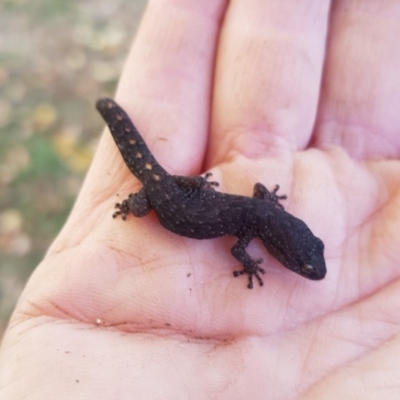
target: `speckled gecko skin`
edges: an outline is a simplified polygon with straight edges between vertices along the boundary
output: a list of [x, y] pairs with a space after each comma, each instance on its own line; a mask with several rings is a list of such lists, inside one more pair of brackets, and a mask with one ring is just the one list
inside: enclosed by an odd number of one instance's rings
[[117, 211], [113, 214], [114, 218], [120, 215], [124, 221], [130, 212], [137, 217], [142, 217], [154, 210], [161, 224], [170, 231], [182, 236], [198, 239], [210, 239], [228, 235], [239, 238], [231, 250], [232, 255], [243, 265], [243, 270], [233, 272], [235, 277], [244, 274], [248, 274], [248, 288], [253, 288], [253, 275], [261, 287], [264, 283], [260, 275], [266, 271], [260, 267], [261, 259], [255, 260], [245, 251], [252, 238], [260, 238], [268, 252], [288, 269], [306, 278], [313, 280], [322, 280], [327, 273], [323, 254], [324, 244], [319, 238], [315, 237], [303, 221], [286, 212], [279, 200], [287, 198], [277, 195], [278, 186], [271, 192], [259, 182], [255, 184], [252, 197], [220, 193], [213, 188], [219, 184], [206, 180], [211, 174], [190, 177], [169, 175], [156, 160], [128, 116], [122, 108], [109, 98], [100, 98], [95, 105], [107, 124], [127, 166], [143, 185], [142, 189], [116, 205]]

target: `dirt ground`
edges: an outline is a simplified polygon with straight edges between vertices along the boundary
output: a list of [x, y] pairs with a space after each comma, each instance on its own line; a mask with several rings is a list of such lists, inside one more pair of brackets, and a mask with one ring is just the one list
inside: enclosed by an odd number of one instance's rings
[[0, 4], [0, 339], [17, 300], [30, 274], [40, 261], [49, 245], [64, 223], [76, 197], [95, 150], [103, 124], [94, 108], [95, 100], [101, 95], [108, 94], [112, 96], [140, 18], [146, 4], [145, 0], [116, 0], [112, 2], [100, 2], [92, 0], [3, 0]]

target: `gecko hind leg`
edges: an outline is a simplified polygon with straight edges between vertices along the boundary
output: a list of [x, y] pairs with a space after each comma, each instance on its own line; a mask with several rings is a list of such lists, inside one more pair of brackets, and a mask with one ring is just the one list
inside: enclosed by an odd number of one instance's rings
[[256, 183], [254, 186], [253, 191], [253, 197], [268, 201], [275, 205], [276, 207], [281, 209], [284, 210], [284, 206], [280, 203], [280, 200], [284, 200], [287, 199], [287, 195], [277, 195], [277, 193], [280, 187], [279, 185], [275, 185], [275, 186], [271, 193], [264, 185], [260, 183]]
[[244, 269], [237, 271], [233, 271], [234, 278], [244, 274], [248, 274], [248, 283], [247, 288], [252, 289], [253, 287], [253, 276], [255, 276], [260, 286], [263, 286], [263, 281], [259, 274], [264, 274], [265, 270], [258, 265], [264, 261], [261, 259], [254, 259], [249, 256], [245, 250], [252, 238], [254, 238], [246, 236], [239, 238], [238, 242], [232, 247], [231, 252], [236, 259], [242, 263]]
[[139, 192], [129, 194], [128, 198], [124, 200], [120, 203], [116, 203], [115, 208], [119, 210], [112, 214], [113, 219], [120, 215], [124, 221], [126, 219], [128, 214], [131, 213], [137, 217], [141, 217], [146, 215], [151, 211], [151, 206], [143, 187]]
[[202, 190], [214, 190], [214, 185], [215, 187], [219, 186], [219, 183], [214, 181], [208, 181], [208, 178], [213, 174], [207, 172], [204, 177], [199, 175], [193, 176], [184, 176], [174, 175], [173, 177], [176, 183], [180, 188], [189, 192], [197, 191]]

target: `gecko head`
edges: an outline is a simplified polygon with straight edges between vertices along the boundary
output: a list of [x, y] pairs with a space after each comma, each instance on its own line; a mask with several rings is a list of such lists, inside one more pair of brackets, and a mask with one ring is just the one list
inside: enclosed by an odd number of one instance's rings
[[324, 245], [321, 239], [315, 237], [305, 223], [289, 214], [285, 213], [284, 217], [279, 223], [269, 228], [268, 237], [264, 234], [260, 235], [263, 242], [269, 253], [284, 265], [288, 269], [310, 280], [320, 280], [324, 278], [327, 272], [324, 257]]
[[302, 254], [299, 258], [297, 264], [294, 264], [295, 268], [291, 269], [295, 272], [306, 278], [313, 280], [320, 280], [324, 278], [326, 274], [326, 267], [323, 253], [324, 249], [324, 245], [321, 239], [314, 236], [308, 244]]

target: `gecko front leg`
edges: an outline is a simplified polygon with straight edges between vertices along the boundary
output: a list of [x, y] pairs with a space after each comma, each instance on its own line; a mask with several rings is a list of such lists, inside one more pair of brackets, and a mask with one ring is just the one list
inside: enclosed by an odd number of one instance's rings
[[248, 245], [253, 238], [253, 236], [244, 236], [239, 238], [238, 242], [231, 248], [231, 253], [237, 260], [241, 262], [243, 266], [243, 270], [233, 272], [233, 276], [237, 277], [243, 274], [248, 274], [249, 282], [247, 287], [252, 290], [253, 286], [253, 275], [255, 276], [260, 286], [263, 286], [263, 281], [259, 274], [260, 273], [264, 274], [266, 271], [257, 265], [260, 264], [264, 261], [261, 259], [256, 260], [250, 257], [248, 253], [245, 250]]
[[208, 181], [208, 179], [213, 173], [207, 172], [204, 177], [199, 175], [193, 176], [184, 176], [174, 175], [173, 177], [176, 183], [181, 189], [186, 190], [192, 191], [199, 190], [214, 190], [214, 186], [215, 187], [219, 186], [219, 183], [215, 181]]

